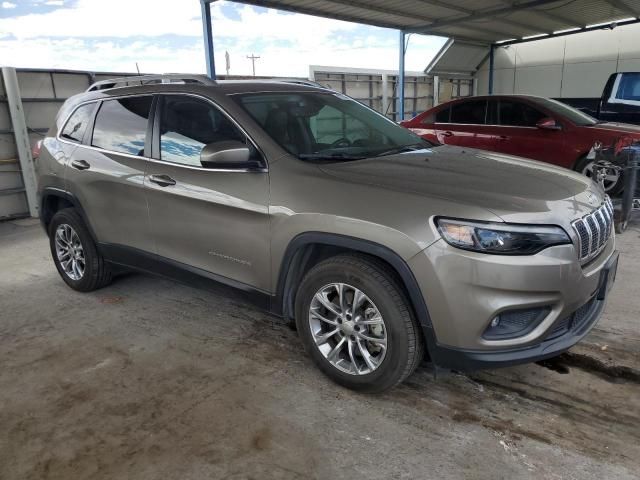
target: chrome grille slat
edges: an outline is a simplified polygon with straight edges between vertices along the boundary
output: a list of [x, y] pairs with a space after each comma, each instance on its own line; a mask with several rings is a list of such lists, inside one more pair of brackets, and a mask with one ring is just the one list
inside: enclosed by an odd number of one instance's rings
[[613, 206], [609, 197], [607, 196], [604, 202], [595, 210], [579, 219], [575, 220], [572, 225], [579, 239], [579, 256], [581, 262], [585, 262], [596, 256], [606, 245], [611, 235], [613, 224]]
[[590, 252], [596, 251], [598, 247], [599, 237], [599, 233], [597, 228], [597, 224], [592, 213], [586, 217], [586, 222], [588, 226], [591, 233]]
[[596, 213], [596, 218], [599, 226], [600, 234], [600, 238], [599, 247], [600, 247], [605, 244], [606, 236], [606, 223], [604, 217], [603, 210], [605, 209], [601, 208]]

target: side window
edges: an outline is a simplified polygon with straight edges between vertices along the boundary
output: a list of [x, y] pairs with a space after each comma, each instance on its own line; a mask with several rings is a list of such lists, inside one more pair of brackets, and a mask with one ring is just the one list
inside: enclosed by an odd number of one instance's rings
[[618, 89], [616, 93], [615, 98], [623, 100], [640, 101], [640, 73], [623, 73], [619, 83]]
[[452, 108], [448, 107], [446, 108], [441, 110], [436, 113], [435, 118], [435, 122], [438, 123], [449, 123], [450, 121], [450, 115], [451, 109]]
[[68, 120], [61, 133], [60, 137], [71, 141], [81, 143], [92, 113], [95, 106], [95, 102], [78, 107]]
[[535, 127], [538, 121], [548, 116], [525, 103], [511, 100], [500, 100], [499, 105], [499, 124], [507, 126], [516, 126]]
[[144, 155], [145, 140], [150, 109], [152, 100], [151, 95], [141, 97], [131, 97], [120, 99], [103, 101], [96, 118], [91, 145], [111, 151], [140, 156]]
[[477, 124], [481, 125], [486, 123], [485, 122], [487, 100], [474, 100], [472, 101], [465, 101], [451, 105], [451, 118], [450, 123], [463, 124]]
[[223, 113], [208, 102], [187, 96], [162, 96], [164, 101], [160, 121], [160, 159], [169, 162], [193, 166], [201, 166], [200, 157], [201, 151], [207, 144], [227, 140], [235, 140], [244, 143], [248, 143], [246, 137]]

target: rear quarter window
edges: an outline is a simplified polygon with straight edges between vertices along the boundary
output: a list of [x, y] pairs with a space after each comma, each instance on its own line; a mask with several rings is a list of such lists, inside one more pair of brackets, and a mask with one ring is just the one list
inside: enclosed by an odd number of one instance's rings
[[91, 119], [92, 114], [95, 107], [95, 103], [89, 103], [81, 106], [77, 108], [67, 121], [60, 134], [60, 137], [66, 140], [78, 143], [82, 142], [87, 126]]

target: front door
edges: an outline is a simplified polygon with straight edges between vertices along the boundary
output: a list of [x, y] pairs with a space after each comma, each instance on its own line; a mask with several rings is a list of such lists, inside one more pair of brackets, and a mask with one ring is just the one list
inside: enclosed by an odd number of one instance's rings
[[[145, 176], [151, 224], [158, 255], [181, 264], [215, 274], [228, 283], [246, 285], [267, 292], [270, 288], [270, 246], [268, 209], [269, 181], [264, 160], [244, 133], [224, 113], [208, 100], [193, 96], [177, 95], [159, 95], [155, 118], [152, 160]], [[247, 143], [252, 151], [252, 163], [235, 168], [213, 169], [201, 167], [200, 154], [205, 145], [224, 140], [235, 140]], [[256, 167], [256, 160], [262, 166]]]
[[535, 125], [541, 120], [550, 115], [520, 100], [500, 98], [498, 105], [498, 125], [494, 129], [496, 143], [494, 150], [498, 152], [551, 163], [560, 165], [564, 165], [573, 160], [573, 158], [568, 159], [562, 130], [550, 130], [540, 129]]

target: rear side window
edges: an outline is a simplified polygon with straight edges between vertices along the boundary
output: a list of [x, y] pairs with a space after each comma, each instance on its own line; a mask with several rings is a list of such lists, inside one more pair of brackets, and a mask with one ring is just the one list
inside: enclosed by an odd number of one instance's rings
[[640, 73], [623, 73], [619, 83], [619, 87], [616, 93], [616, 98], [618, 99], [636, 101], [640, 101]]
[[466, 101], [452, 105], [451, 110], [451, 118], [450, 123], [463, 124], [485, 124], [486, 110], [487, 100], [475, 100], [473, 101]]
[[500, 100], [499, 107], [499, 119], [500, 125], [511, 126], [516, 126], [535, 127], [539, 121], [547, 116], [543, 113], [525, 103], [511, 100]]
[[71, 141], [81, 143], [88, 124], [90, 121], [95, 104], [91, 103], [78, 107], [68, 120], [61, 133], [60, 137]]
[[[201, 166], [200, 155], [203, 148], [210, 143], [232, 140], [247, 143], [247, 138], [222, 112], [207, 102], [187, 96], [165, 96], [160, 123], [160, 159], [169, 162], [193, 166]], [[253, 153], [253, 147], [249, 145]]]
[[437, 112], [435, 116], [435, 122], [438, 123], [449, 123], [450, 119], [450, 113], [451, 109], [452, 108], [448, 107]]
[[144, 155], [145, 140], [150, 109], [152, 100], [152, 96], [132, 97], [114, 100], [103, 101], [96, 118], [93, 134], [92, 145], [110, 151], [140, 156]]

